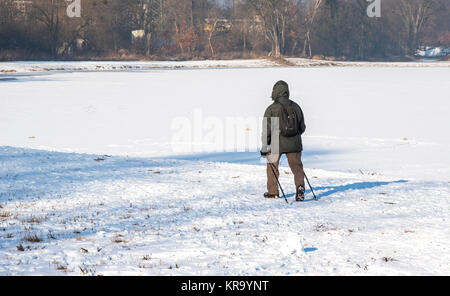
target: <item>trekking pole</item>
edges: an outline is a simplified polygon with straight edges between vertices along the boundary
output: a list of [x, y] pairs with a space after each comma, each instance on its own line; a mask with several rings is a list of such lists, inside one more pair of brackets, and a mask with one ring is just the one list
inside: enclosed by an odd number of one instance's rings
[[314, 192], [312, 187], [306, 174], [305, 172], [304, 175], [310, 188], [315, 200], [318, 201], [318, 199]]
[[279, 187], [281, 190], [284, 198], [286, 202], [286, 203], [290, 204], [289, 203], [286, 197], [281, 185], [277, 176], [275, 172], [274, 166], [269, 160], [268, 162], [270, 165], [273, 173], [275, 177]]

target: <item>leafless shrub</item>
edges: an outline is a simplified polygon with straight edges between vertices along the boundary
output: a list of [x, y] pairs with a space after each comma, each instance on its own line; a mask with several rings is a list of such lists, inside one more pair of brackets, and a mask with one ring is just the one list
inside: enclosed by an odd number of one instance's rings
[[34, 223], [39, 224], [48, 219], [46, 218], [48, 217], [38, 217], [31, 215], [31, 216], [24, 219], [21, 221], [28, 223]]
[[85, 275], [89, 274], [93, 274], [97, 271], [93, 268], [91, 268], [87, 266], [84, 264], [83, 264], [79, 266], [79, 268], [82, 274]]
[[3, 211], [1, 212], [0, 213], [0, 218], [8, 218], [12, 216], [11, 212], [7, 211]]
[[31, 242], [36, 243], [41, 242], [43, 241], [41, 237], [37, 236], [37, 234], [33, 233], [28, 233], [23, 237], [23, 241]]
[[333, 226], [327, 224], [319, 223], [314, 226], [314, 231], [319, 232], [324, 232], [333, 231], [337, 230], [337, 228]]
[[123, 240], [123, 236], [119, 234], [120, 235], [116, 235], [112, 240], [112, 242], [117, 243], [124, 243], [128, 242], [124, 239]]
[[391, 257], [384, 257], [383, 256], [382, 261], [386, 262], [390, 262], [395, 261], [395, 259]]
[[60, 271], [67, 272], [69, 271], [67, 266], [63, 265], [57, 265], [56, 269]]
[[358, 268], [361, 268], [367, 271], [368, 269], [368, 265], [367, 264], [363, 266], [359, 265], [361, 264], [356, 264]]

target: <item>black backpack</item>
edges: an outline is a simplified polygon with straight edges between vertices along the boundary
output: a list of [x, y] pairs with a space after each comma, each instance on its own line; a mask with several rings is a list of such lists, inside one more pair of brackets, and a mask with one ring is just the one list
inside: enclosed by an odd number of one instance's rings
[[281, 107], [280, 126], [280, 134], [285, 137], [293, 137], [298, 135], [299, 134], [298, 125], [298, 120], [297, 115], [294, 109], [294, 105], [291, 101], [288, 106], [286, 106], [280, 103]]

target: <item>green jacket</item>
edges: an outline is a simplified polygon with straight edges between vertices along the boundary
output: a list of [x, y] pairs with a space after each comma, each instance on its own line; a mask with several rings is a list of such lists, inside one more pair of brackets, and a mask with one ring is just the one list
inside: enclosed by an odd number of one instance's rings
[[[294, 106], [294, 110], [297, 116], [298, 120], [298, 125], [299, 135], [292, 137], [285, 137], [279, 134], [279, 152], [281, 153], [301, 152], [303, 150], [302, 139], [301, 135], [305, 132], [306, 129], [303, 112], [299, 105], [289, 99], [289, 89], [287, 83], [283, 81], [278, 81], [275, 85], [273, 89], [272, 96], [274, 103], [267, 108], [265, 112], [264, 117], [267, 121], [267, 143], [265, 140], [263, 131], [263, 147], [265, 144], [270, 145], [272, 144], [272, 134], [274, 134], [271, 124], [271, 118], [275, 117], [277, 118], [281, 118], [281, 105], [288, 105], [292, 102]], [[272, 152], [276, 151], [272, 146], [271, 148]]]

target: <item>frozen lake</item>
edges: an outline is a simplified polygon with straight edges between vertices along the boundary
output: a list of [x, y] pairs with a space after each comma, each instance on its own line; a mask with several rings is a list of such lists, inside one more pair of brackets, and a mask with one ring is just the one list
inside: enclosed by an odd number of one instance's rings
[[[172, 143], [178, 131], [174, 119], [181, 117], [188, 119], [191, 126], [191, 142], [200, 146], [200, 152], [223, 152], [222, 147], [211, 147], [201, 144], [207, 142], [207, 118], [224, 122], [229, 118], [241, 118], [257, 123], [270, 102], [270, 92], [275, 81], [282, 79], [290, 84], [292, 96], [302, 107], [306, 116], [305, 153], [317, 151], [317, 155], [308, 159], [310, 166], [321, 168], [378, 169], [390, 171], [406, 165], [406, 175], [437, 178], [436, 169], [449, 178], [450, 159], [445, 156], [450, 148], [450, 139], [447, 135], [450, 85], [448, 81], [450, 67], [414, 68], [327, 67], [323, 68], [266, 68], [154, 70], [147, 71], [65, 72], [54, 72], [39, 74], [0, 75], [0, 145], [69, 152], [152, 157], [182, 154]], [[251, 140], [254, 145], [259, 145], [259, 131], [249, 126]], [[194, 129], [200, 129], [202, 133], [197, 137]], [[200, 116], [200, 122], [195, 122], [195, 116]], [[245, 133], [243, 126], [237, 133]], [[233, 141], [224, 136], [224, 142]], [[327, 152], [340, 153], [338, 157]], [[225, 155], [231, 158], [239, 156]]]

